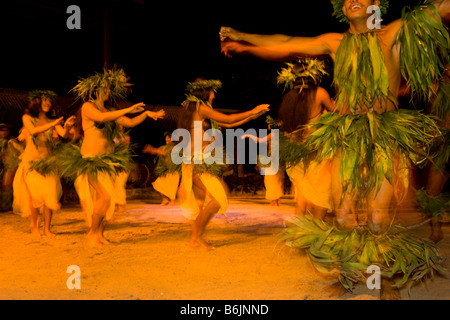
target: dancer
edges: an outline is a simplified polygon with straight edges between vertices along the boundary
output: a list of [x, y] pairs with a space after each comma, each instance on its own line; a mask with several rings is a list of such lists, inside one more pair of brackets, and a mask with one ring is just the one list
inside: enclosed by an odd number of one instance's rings
[[0, 191], [0, 211], [8, 211], [12, 209], [13, 197], [13, 184], [14, 176], [20, 162], [19, 156], [23, 152], [24, 148], [16, 139], [10, 137], [11, 129], [11, 125], [2, 123], [0, 126], [0, 176], [2, 181], [2, 185]]
[[171, 160], [171, 151], [175, 145], [171, 140], [171, 132], [165, 132], [164, 135], [166, 144], [158, 148], [156, 148], [148, 144], [144, 146], [143, 152], [155, 155], [157, 155], [157, 163], [155, 169], [155, 175], [158, 177], [152, 184], [155, 190], [161, 194], [163, 199], [161, 203], [162, 206], [168, 205], [172, 206], [175, 205], [175, 201], [180, 179], [181, 169], [181, 165], [174, 164]]
[[[441, 76], [442, 59], [448, 63], [448, 34], [440, 19], [450, 14], [450, 0], [426, 1], [425, 5], [403, 15], [402, 19], [393, 22], [386, 26], [370, 28], [369, 20], [372, 15], [367, 13], [369, 5], [377, 5], [384, 14], [388, 5], [388, 0], [332, 0], [335, 15], [341, 20], [350, 23], [346, 33], [329, 33], [314, 37], [293, 37], [282, 35], [268, 35], [246, 34], [227, 27], [221, 28], [222, 50], [228, 57], [232, 54], [249, 54], [269, 60], [289, 59], [293, 57], [328, 55], [335, 61], [334, 81], [337, 91], [336, 104], [341, 115], [330, 113], [323, 116], [314, 124], [315, 134], [309, 136], [305, 144], [316, 156], [319, 162], [325, 159], [332, 159], [332, 184], [333, 206], [340, 228], [350, 230], [357, 225], [356, 215], [352, 213], [355, 199], [366, 199], [368, 222], [371, 233], [381, 235], [387, 233], [392, 222], [389, 211], [393, 198], [399, 203], [407, 192], [409, 175], [408, 166], [410, 160], [418, 165], [425, 163], [429, 156], [432, 138], [441, 134], [432, 119], [416, 111], [396, 110], [401, 75], [406, 77], [413, 97], [429, 99], [435, 94], [431, 87]], [[387, 295], [381, 298], [394, 298]]]
[[224, 214], [228, 206], [227, 195], [220, 179], [223, 165], [217, 164], [208, 165], [204, 164], [193, 164], [191, 160], [203, 156], [195, 154], [194, 145], [196, 131], [200, 130], [204, 149], [208, 144], [203, 141], [203, 135], [208, 126], [215, 128], [219, 126], [228, 128], [241, 125], [255, 118], [268, 111], [269, 104], [260, 105], [249, 111], [233, 114], [224, 114], [213, 109], [212, 105], [216, 92], [223, 85], [217, 80], [207, 80], [197, 79], [197, 81], [189, 83], [187, 87], [188, 94], [186, 99], [182, 104], [183, 110], [178, 127], [188, 130], [191, 138], [188, 146], [192, 151], [192, 158], [182, 164], [182, 180], [180, 186], [181, 207], [184, 211], [184, 216], [190, 220], [192, 231], [189, 246], [208, 250], [215, 249], [204, 237], [205, 230], [212, 217], [216, 214]]
[[[301, 148], [312, 129], [309, 125], [318, 119], [324, 112], [335, 111], [335, 106], [327, 91], [323, 88], [318, 86], [323, 76], [327, 74], [323, 61], [308, 58], [300, 59], [295, 63], [287, 63], [287, 68], [283, 68], [277, 79], [277, 83], [289, 91], [283, 97], [279, 111], [279, 118], [282, 134], [280, 138], [280, 159], [295, 189], [296, 208], [295, 213], [300, 216], [310, 212], [316, 218], [323, 218], [328, 210], [331, 210], [331, 162], [327, 160], [320, 162], [301, 158]], [[262, 142], [268, 139], [264, 138]]]
[[[76, 178], [75, 185], [89, 228], [86, 238], [86, 245], [95, 247], [109, 243], [103, 234], [107, 222], [112, 219], [115, 207], [114, 190], [114, 181], [118, 173], [123, 171], [128, 172], [131, 164], [130, 155], [127, 146], [121, 145], [115, 146], [113, 140], [116, 136], [118, 124], [128, 128], [136, 126], [149, 117], [155, 120], [163, 118], [166, 113], [162, 110], [156, 112], [144, 111], [145, 103], [139, 103], [120, 110], [111, 111], [105, 103], [109, 98], [113, 101], [126, 98], [130, 85], [127, 77], [122, 69], [113, 68], [80, 80], [72, 90], [78, 98], [83, 99], [84, 103], [81, 108], [82, 126], [84, 133], [84, 138], [80, 148], [72, 144], [66, 144], [70, 149], [65, 151], [61, 157], [63, 174], [69, 177]], [[125, 114], [143, 112], [138, 116], [131, 118], [125, 116]]]
[[[264, 184], [266, 192], [265, 198], [270, 201], [269, 206], [279, 206], [281, 202], [281, 198], [284, 194], [284, 184], [285, 172], [282, 168], [278, 168], [276, 172], [271, 173], [269, 168], [265, 173], [264, 178]], [[241, 136], [242, 139], [249, 138], [256, 143], [267, 143], [267, 156], [270, 157], [272, 148], [272, 133], [269, 133], [266, 137], [262, 138], [253, 135], [247, 134]], [[274, 129], [278, 129], [279, 125], [275, 120], [269, 116], [265, 119], [268, 124], [268, 130]], [[259, 160], [258, 167], [263, 169], [264, 165]]]
[[14, 213], [21, 213], [23, 217], [30, 217], [30, 226], [33, 239], [37, 240], [41, 238], [39, 227], [41, 214], [44, 214], [44, 234], [52, 239], [56, 235], [50, 230], [53, 213], [60, 209], [61, 184], [58, 174], [57, 162], [53, 155], [53, 134], [57, 133], [60, 137], [67, 137], [69, 131], [75, 120], [74, 116], [69, 117], [61, 127], [63, 116], [52, 121], [47, 117], [56, 98], [56, 92], [36, 90], [29, 93], [30, 103], [22, 118], [24, 127], [21, 136], [25, 138], [26, 146], [21, 158], [21, 162], [14, 177], [13, 186], [14, 199], [13, 204]]
[[327, 91], [319, 85], [322, 78], [327, 75], [324, 62], [316, 59], [305, 58], [298, 60], [295, 64], [287, 63], [287, 68], [283, 68], [276, 81], [279, 85], [283, 84], [288, 91], [283, 97], [280, 106], [278, 119], [282, 122], [281, 129], [283, 133], [280, 139], [280, 160], [286, 167], [286, 171], [295, 188], [296, 204], [296, 215], [303, 215], [309, 212], [316, 218], [320, 219], [324, 217], [327, 211], [331, 209], [331, 162], [327, 160], [319, 162], [309, 158], [303, 160], [297, 151], [304, 143], [313, 130], [311, 124], [318, 120], [323, 113], [335, 111], [335, 106]]

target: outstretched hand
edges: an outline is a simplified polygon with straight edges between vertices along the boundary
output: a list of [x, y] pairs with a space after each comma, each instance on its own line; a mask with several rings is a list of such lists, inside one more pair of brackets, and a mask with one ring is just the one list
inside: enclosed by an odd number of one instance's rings
[[224, 40], [229, 39], [235, 41], [239, 41], [241, 40], [240, 36], [240, 32], [230, 27], [222, 26], [219, 33], [221, 42], [222, 41], [226, 41]]
[[58, 126], [56, 125], [62, 124], [63, 120], [63, 117], [58, 117], [60, 118], [55, 119], [52, 124], [52, 126]]
[[159, 119], [163, 119], [165, 116], [165, 110], [162, 109], [156, 112], [147, 111], [147, 115], [151, 118], [153, 118], [155, 120]]
[[269, 111], [269, 104], [261, 104], [254, 108], [252, 111], [254, 118], [258, 117], [263, 114]]
[[75, 125], [76, 118], [77, 117], [73, 115], [67, 119], [64, 124], [64, 127], [70, 127]]
[[145, 104], [141, 102], [142, 103], [138, 103], [130, 107], [129, 108], [129, 113], [134, 114], [134, 113], [138, 113], [144, 111], [144, 108]]

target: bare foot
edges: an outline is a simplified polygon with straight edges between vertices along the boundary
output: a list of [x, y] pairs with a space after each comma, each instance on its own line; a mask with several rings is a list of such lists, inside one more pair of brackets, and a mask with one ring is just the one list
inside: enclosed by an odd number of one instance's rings
[[203, 238], [199, 238], [198, 240], [197, 238], [197, 243], [198, 243], [200, 248], [207, 251], [212, 250], [213, 250], [217, 249], [205, 240]]
[[340, 297], [344, 295], [349, 292], [347, 289], [346, 290], [338, 280], [337, 282], [325, 287], [327, 292], [329, 293], [328, 297]]
[[126, 208], [126, 206], [124, 205], [117, 205], [116, 208], [116, 212], [122, 213], [120, 212], [125, 212]]
[[56, 235], [49, 230], [44, 230], [44, 235], [51, 239], [56, 237]]
[[278, 201], [276, 200], [272, 200], [269, 204], [265, 204], [268, 206], [278, 206]]
[[368, 225], [371, 232], [378, 235], [382, 234], [388, 231], [391, 222], [389, 214], [390, 213], [386, 210], [373, 210], [373, 212], [369, 212], [368, 219]]
[[169, 204], [169, 200], [165, 198], [164, 198], [161, 203], [160, 205], [165, 206]]
[[400, 290], [397, 288], [392, 286], [392, 280], [387, 280], [389, 279], [382, 278], [381, 283], [380, 296], [380, 300], [401, 300]]
[[191, 238], [189, 242], [189, 247], [194, 248], [198, 248], [199, 246], [199, 242], [198, 244], [197, 239]]
[[175, 200], [171, 200], [169, 204], [169, 206], [175, 206], [176, 204], [175, 205]]
[[102, 243], [100, 242], [99, 238], [96, 234], [88, 233], [85, 240], [85, 243], [87, 247], [97, 248], [101, 247]]

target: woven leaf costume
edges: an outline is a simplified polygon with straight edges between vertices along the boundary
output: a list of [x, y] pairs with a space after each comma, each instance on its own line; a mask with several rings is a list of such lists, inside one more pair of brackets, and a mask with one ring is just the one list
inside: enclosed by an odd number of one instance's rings
[[[327, 113], [309, 127], [313, 128], [304, 145], [285, 152], [284, 159], [293, 158], [290, 152], [295, 152], [303, 158], [312, 157], [319, 161], [341, 157], [340, 176], [344, 191], [363, 197], [379, 186], [385, 177], [392, 185], [396, 180], [402, 187], [402, 194], [396, 194], [397, 200], [401, 200], [407, 191], [409, 177], [408, 170], [393, 171], [395, 154], [401, 167], [408, 168], [410, 162], [423, 167], [428, 160], [434, 160], [437, 153], [433, 146], [435, 141], [443, 137], [441, 130], [436, 123], [436, 118], [413, 110], [399, 110], [380, 113], [374, 112], [375, 103], [380, 102], [382, 109], [390, 101], [395, 102], [389, 91], [389, 79], [376, 30], [360, 34], [345, 33], [335, 58], [334, 83], [337, 90], [336, 104], [340, 108], [347, 106], [350, 114]], [[436, 245], [430, 241], [408, 234], [405, 229], [398, 226], [391, 226], [385, 234], [375, 236], [367, 226], [344, 231], [322, 221], [303, 216], [292, 218], [290, 225], [281, 234], [281, 240], [291, 247], [304, 249], [310, 261], [318, 271], [329, 274], [337, 274], [341, 284], [350, 291], [358, 281], [364, 281], [367, 267], [374, 264], [380, 267], [384, 277], [403, 276], [394, 286], [401, 287], [446, 271], [442, 266], [443, 259]], [[400, 61], [401, 73], [406, 78], [413, 97], [427, 102], [435, 95], [430, 86], [440, 80], [443, 66], [449, 63], [449, 36], [434, 6], [428, 1], [411, 12], [402, 11], [402, 24], [396, 41], [401, 44]], [[343, 0], [332, 0], [336, 15], [345, 21], [342, 11]], [[428, 207], [436, 207], [436, 203], [428, 203]], [[387, 1], [383, 1], [382, 8], [386, 8]]]
[[[384, 108], [388, 101], [397, 101], [389, 92], [389, 80], [376, 30], [360, 34], [346, 33], [336, 53], [334, 83], [337, 89], [336, 103], [338, 107], [348, 106], [351, 114], [340, 117], [332, 113], [325, 114], [319, 121], [311, 125], [315, 132], [306, 141], [309, 150], [317, 155], [318, 160], [334, 157], [339, 151], [343, 159], [340, 174], [346, 192], [358, 192], [363, 196], [381, 184], [384, 177], [392, 183], [392, 156], [397, 153], [402, 166], [410, 160], [416, 165], [423, 166], [432, 156], [432, 145], [433, 139], [442, 135], [433, 118], [419, 112], [401, 109], [379, 114], [373, 111], [374, 104], [379, 102]], [[424, 11], [421, 6], [414, 11], [403, 14], [403, 21], [397, 41], [401, 42], [400, 64], [403, 75], [421, 72], [419, 75], [407, 78], [414, 96], [429, 99], [429, 83], [437, 82], [442, 74], [440, 69], [443, 62], [429, 62], [430, 60], [439, 61], [443, 58], [449, 61], [448, 55], [443, 54], [449, 49], [448, 34], [439, 17], [432, 16]], [[406, 171], [400, 174], [404, 192], [408, 189]], [[425, 41], [425, 36], [439, 38], [435, 41], [429, 39]], [[436, 15], [434, 6], [430, 5], [432, 12]], [[410, 30], [422, 30], [415, 33]], [[400, 200], [404, 195], [397, 195]], [[427, 57], [420, 56], [423, 52]]]
[[[68, 143], [58, 152], [58, 160], [60, 165], [61, 175], [74, 181], [78, 176], [86, 174], [96, 180], [97, 173], [105, 173], [114, 176], [121, 172], [129, 172], [133, 167], [132, 154], [128, 145], [122, 144], [114, 144], [114, 139], [118, 134], [118, 127], [115, 122], [105, 122], [101, 123], [95, 123], [94, 126], [102, 131], [103, 135], [107, 140], [112, 150], [110, 153], [86, 157], [82, 157], [80, 152], [82, 140], [79, 145]], [[111, 69], [105, 69], [103, 73], [97, 73], [84, 79], [80, 79], [75, 87], [70, 90], [75, 94], [77, 99], [91, 102], [100, 110], [95, 101], [106, 89], [110, 90], [110, 99], [117, 101], [125, 98], [131, 85], [128, 78], [123, 70], [115, 67]]]

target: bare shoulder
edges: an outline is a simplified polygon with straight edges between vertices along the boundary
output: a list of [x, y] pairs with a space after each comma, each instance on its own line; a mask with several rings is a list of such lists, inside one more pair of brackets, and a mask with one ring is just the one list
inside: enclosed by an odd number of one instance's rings
[[318, 100], [323, 100], [325, 98], [330, 98], [329, 94], [327, 90], [321, 87], [318, 87], [316, 93], [316, 98], [320, 99]]
[[402, 25], [402, 21], [401, 19], [397, 19], [387, 25], [383, 25], [381, 29], [378, 33], [381, 38], [386, 45], [392, 48], [396, 44], [397, 40], [398, 34]]
[[87, 101], [82, 104], [82, 109], [91, 108], [95, 107], [94, 103], [91, 102], [91, 101]]
[[335, 54], [337, 51], [344, 36], [344, 34], [342, 33], [326, 33], [316, 37], [327, 44], [327, 46], [332, 54]]

